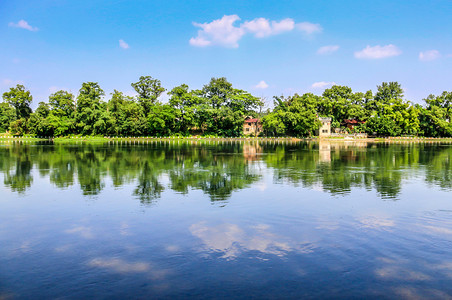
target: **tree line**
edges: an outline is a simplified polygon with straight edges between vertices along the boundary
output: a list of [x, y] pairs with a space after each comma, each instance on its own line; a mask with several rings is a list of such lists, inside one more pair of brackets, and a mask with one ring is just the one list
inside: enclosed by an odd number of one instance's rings
[[142, 75], [137, 82], [131, 84], [138, 96], [131, 97], [115, 89], [108, 101], [104, 101], [105, 93], [97, 82], [84, 82], [76, 96], [67, 91], [61, 90], [50, 95], [47, 102], [40, 102], [35, 111], [31, 110], [32, 94], [20, 83], [3, 94], [3, 101], [0, 105], [0, 132], [8, 131], [15, 135], [33, 134], [39, 136], [96, 135], [121, 136], [166, 136], [211, 135], [229, 137], [243, 136], [243, 120], [248, 116], [261, 118], [263, 127], [262, 136], [312, 136], [320, 126], [319, 117], [332, 117], [332, 128], [344, 127], [344, 120], [350, 119], [358, 121], [359, 125], [347, 131], [362, 132], [379, 136], [391, 136], [410, 135], [434, 137], [452, 137], [452, 92], [444, 92], [439, 96], [431, 95], [423, 100], [423, 104], [415, 104], [405, 99], [401, 85], [396, 82], [384, 82], [378, 86], [375, 94], [370, 90], [365, 93], [352, 91], [350, 87], [337, 85], [325, 90], [321, 96], [308, 93], [300, 95], [274, 97], [274, 108], [264, 110], [264, 101], [248, 92], [234, 87], [225, 77], [211, 79], [202, 89], [192, 90], [185, 83], [168, 91], [169, 99], [168, 103], [162, 103], [159, 99], [166, 90], [158, 79]]

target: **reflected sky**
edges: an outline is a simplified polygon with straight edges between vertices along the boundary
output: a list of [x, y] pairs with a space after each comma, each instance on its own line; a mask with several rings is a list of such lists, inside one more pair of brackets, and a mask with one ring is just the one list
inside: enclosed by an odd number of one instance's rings
[[42, 298], [197, 298], [407, 298], [443, 299], [452, 297], [452, 214], [450, 161], [452, 148], [449, 144], [406, 144], [271, 142], [208, 141], [192, 143], [174, 141], [134, 144], [68, 145], [13, 143], [0, 146], [0, 178], [2, 196], [0, 200], [0, 297], [17, 299]]

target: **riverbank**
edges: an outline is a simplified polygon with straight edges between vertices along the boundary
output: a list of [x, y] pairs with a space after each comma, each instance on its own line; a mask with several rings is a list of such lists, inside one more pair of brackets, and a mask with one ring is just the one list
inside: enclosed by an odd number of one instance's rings
[[20, 136], [14, 136], [2, 134], [0, 136], [0, 141], [4, 140], [23, 141], [51, 141], [57, 143], [72, 143], [77, 142], [98, 143], [102, 143], [114, 141], [116, 142], [141, 141], [223, 141], [323, 141], [346, 142], [352, 142], [356, 141], [361, 142], [443, 142], [452, 142], [452, 138], [441, 138], [419, 137], [383, 137], [367, 138], [345, 137], [313, 137], [309, 138], [287, 137], [223, 137], [201, 136], [177, 137], [129, 137], [85, 136], [50, 137]]

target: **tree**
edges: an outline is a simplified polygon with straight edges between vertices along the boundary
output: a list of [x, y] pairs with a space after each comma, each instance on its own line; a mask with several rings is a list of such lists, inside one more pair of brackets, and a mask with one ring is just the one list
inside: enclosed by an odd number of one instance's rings
[[1, 103], [0, 104], [0, 132], [4, 132], [8, 130], [9, 129], [10, 123], [14, 121], [16, 117], [16, 113], [14, 108], [8, 103], [4, 102], [3, 102]]
[[274, 135], [311, 136], [315, 130], [319, 129], [320, 123], [317, 114], [317, 108], [321, 98], [310, 93], [307, 93], [301, 96], [297, 94], [291, 97], [275, 97], [275, 111], [263, 118], [263, 127], [267, 134]]
[[286, 127], [284, 123], [285, 117], [285, 112], [281, 110], [277, 110], [276, 112], [272, 113], [269, 114], [263, 117], [263, 129], [266, 134], [270, 136], [284, 136], [286, 133]]
[[209, 84], [203, 86], [202, 92], [202, 96], [206, 99], [208, 99], [210, 104], [212, 108], [216, 109], [226, 103], [229, 95], [233, 92], [232, 84], [224, 77], [220, 78], [211, 78]]
[[160, 80], [152, 78], [151, 76], [141, 76], [138, 82], [130, 84], [135, 90], [138, 94], [138, 101], [142, 106], [144, 110], [146, 115], [148, 114], [150, 110], [152, 105], [156, 103], [157, 100], [160, 96], [166, 89], [162, 87]]
[[333, 127], [339, 127], [342, 122], [346, 119], [355, 119], [363, 121], [366, 119], [366, 115], [363, 109], [364, 101], [364, 95], [361, 93], [353, 93], [351, 88], [344, 86], [335, 85], [335, 86], [325, 90], [323, 94], [323, 98], [320, 99], [318, 108], [318, 112], [320, 116], [332, 117], [332, 121]]
[[50, 113], [45, 122], [48, 124], [48, 135], [54, 135], [58, 136], [68, 134], [74, 132], [76, 123], [76, 105], [73, 94], [66, 91], [61, 90], [54, 93], [49, 96], [49, 103], [51, 108]]
[[16, 114], [16, 119], [24, 118], [27, 119], [30, 115], [32, 111], [30, 107], [33, 98], [30, 91], [26, 90], [23, 85], [17, 84], [16, 87], [10, 88], [10, 91], [3, 94], [3, 100], [8, 103], [15, 108]]
[[157, 136], [168, 136], [174, 133], [174, 129], [176, 126], [177, 119], [176, 121], [175, 109], [171, 106], [167, 104], [162, 104], [158, 103], [150, 108], [151, 110], [148, 116], [148, 124], [150, 133]]
[[244, 113], [249, 112], [258, 108], [262, 105], [262, 101], [258, 98], [245, 91], [238, 89], [233, 88], [231, 83], [226, 80], [225, 76], [220, 78], [211, 78], [209, 84], [205, 85], [200, 92], [200, 96], [204, 98], [207, 104], [209, 104], [213, 109], [218, 109], [222, 106], [227, 106], [236, 111], [240, 111]]
[[87, 82], [83, 83], [78, 95], [77, 100], [76, 116], [77, 126], [82, 134], [90, 134], [94, 133], [94, 125], [99, 118], [103, 108], [102, 106], [101, 97], [105, 94], [98, 84], [94, 82]]
[[377, 93], [376, 93], [374, 98], [376, 102], [379, 102], [384, 104], [388, 104], [396, 102], [403, 100], [403, 90], [398, 82], [383, 82], [381, 86], [377, 86]]
[[41, 118], [45, 118], [49, 115], [50, 111], [50, 109], [49, 104], [48, 104], [44, 102], [39, 102], [38, 106], [34, 113], [41, 117]]
[[72, 117], [75, 112], [76, 104], [75, 106], [74, 97], [71, 93], [61, 90], [54, 93], [49, 96], [49, 103], [51, 107], [53, 115], [60, 116], [60, 117], [64, 116], [68, 117]]
[[371, 104], [369, 103], [369, 108], [372, 109], [372, 114], [369, 118], [365, 126], [367, 132], [383, 136], [397, 136], [405, 134], [416, 135], [419, 131], [419, 110], [409, 102], [403, 100], [403, 91], [399, 83], [395, 82], [388, 83], [384, 82], [379, 87]]
[[430, 95], [425, 99], [426, 107], [417, 106], [420, 112], [419, 120], [422, 133], [426, 136], [439, 137], [452, 137], [452, 92], [448, 92], [444, 91], [441, 95], [438, 96]]
[[53, 135], [53, 131], [50, 127], [47, 119], [50, 113], [50, 108], [48, 104], [44, 102], [40, 102], [37, 109], [36, 108], [35, 112], [31, 114], [29, 119], [28, 122], [28, 126], [31, 133], [41, 135]]
[[110, 118], [108, 119], [109, 125], [106, 129], [108, 134], [133, 135], [143, 135], [148, 133], [148, 125], [144, 113], [144, 109], [135, 101], [133, 97], [126, 96], [121, 92], [114, 90], [112, 97], [108, 103], [107, 108]]
[[168, 93], [170, 96], [169, 103], [175, 110], [177, 121], [175, 130], [182, 134], [187, 134], [189, 130], [195, 126], [196, 122], [196, 116], [199, 111], [199, 105], [203, 102], [203, 98], [199, 97], [197, 92], [189, 91], [189, 85], [183, 84], [174, 88]]
[[209, 84], [205, 85], [202, 90], [192, 92], [203, 100], [196, 109], [198, 126], [204, 131], [205, 130], [209, 133], [230, 136], [241, 136], [244, 118], [248, 115], [256, 115], [256, 110], [262, 105], [262, 100], [243, 90], [233, 88], [231, 84], [225, 77], [219, 78], [211, 78]]

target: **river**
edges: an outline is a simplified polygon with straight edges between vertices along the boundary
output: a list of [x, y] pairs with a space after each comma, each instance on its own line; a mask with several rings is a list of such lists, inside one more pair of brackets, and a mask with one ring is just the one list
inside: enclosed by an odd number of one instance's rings
[[0, 299], [115, 299], [167, 299], [222, 299], [379, 298], [420, 298], [443, 299], [452, 297], [452, 145], [444, 143], [391, 143], [352, 142], [216, 141], [183, 142], [175, 141], [116, 142], [101, 144], [61, 144], [6, 141], [0, 143]]

